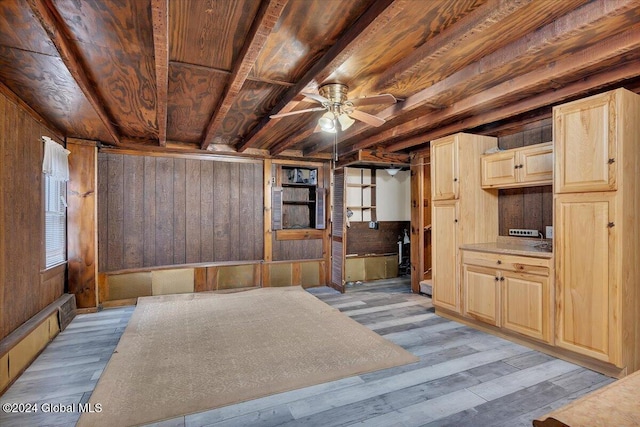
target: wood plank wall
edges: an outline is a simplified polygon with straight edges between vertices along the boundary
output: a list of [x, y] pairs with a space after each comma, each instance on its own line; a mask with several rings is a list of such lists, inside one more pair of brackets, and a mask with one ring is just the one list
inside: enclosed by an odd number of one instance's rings
[[[508, 237], [508, 229], [513, 228], [535, 229], [544, 232], [547, 225], [553, 225], [553, 193], [552, 186], [533, 187], [499, 190], [499, 235]], [[552, 141], [552, 119], [546, 119], [528, 126], [526, 130], [510, 135], [498, 137], [498, 146], [502, 149], [509, 149]]]
[[42, 176], [43, 143], [40, 136], [48, 136], [60, 143], [53, 132], [33, 118], [28, 112], [11, 99], [0, 92], [0, 339], [5, 337], [63, 294], [65, 266], [40, 273], [44, 266], [44, 216]]
[[378, 221], [379, 229], [370, 229], [367, 222], [352, 222], [347, 230], [347, 244], [346, 253], [364, 255], [371, 254], [398, 253], [398, 236], [404, 236], [403, 230], [406, 229], [409, 234], [410, 230], [410, 222], [406, 221]]
[[132, 268], [205, 262], [259, 260], [263, 259], [263, 165], [261, 161], [220, 161], [173, 157], [141, 156], [100, 152], [98, 156], [98, 236], [99, 272], [105, 272]]

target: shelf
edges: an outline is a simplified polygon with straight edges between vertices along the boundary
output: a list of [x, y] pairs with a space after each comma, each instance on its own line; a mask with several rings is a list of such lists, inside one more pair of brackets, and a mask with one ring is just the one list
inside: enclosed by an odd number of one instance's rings
[[315, 201], [286, 201], [286, 200], [282, 202], [283, 204], [296, 205], [306, 205], [315, 204]]
[[363, 210], [374, 209], [377, 207], [375, 206], [347, 206], [347, 209], [356, 210]]
[[284, 183], [284, 182], [280, 185], [283, 187], [288, 187], [307, 188], [316, 188], [317, 186], [317, 184], [302, 183]]
[[355, 187], [359, 188], [374, 187], [377, 185], [373, 183], [372, 184], [360, 183], [347, 183], [347, 187]]

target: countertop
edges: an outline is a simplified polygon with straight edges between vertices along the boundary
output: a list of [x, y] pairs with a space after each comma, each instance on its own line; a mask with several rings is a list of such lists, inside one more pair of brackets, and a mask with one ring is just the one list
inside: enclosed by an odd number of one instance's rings
[[[551, 259], [554, 253], [547, 248], [553, 244], [551, 240], [530, 239], [515, 237], [510, 237], [498, 236], [497, 241], [493, 242], [470, 244], [461, 245], [459, 249], [471, 250], [483, 252], [512, 255], [517, 255]], [[538, 247], [544, 244], [548, 247]]]

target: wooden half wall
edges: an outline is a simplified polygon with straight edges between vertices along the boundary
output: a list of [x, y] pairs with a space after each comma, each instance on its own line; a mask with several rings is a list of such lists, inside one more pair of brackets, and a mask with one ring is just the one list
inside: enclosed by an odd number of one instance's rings
[[62, 142], [44, 121], [27, 108], [5, 88], [0, 85], [0, 341], [62, 295], [64, 290], [65, 265], [44, 271], [44, 200], [42, 171], [43, 145], [42, 136], [48, 136], [58, 142]]

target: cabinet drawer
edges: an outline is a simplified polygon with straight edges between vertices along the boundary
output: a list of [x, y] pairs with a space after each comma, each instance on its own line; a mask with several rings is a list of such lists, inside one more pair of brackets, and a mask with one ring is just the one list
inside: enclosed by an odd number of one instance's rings
[[539, 258], [508, 255], [467, 250], [463, 250], [462, 261], [465, 264], [475, 265], [484, 267], [497, 268], [503, 270], [545, 276], [549, 276], [551, 270], [552, 260], [545, 258]]

